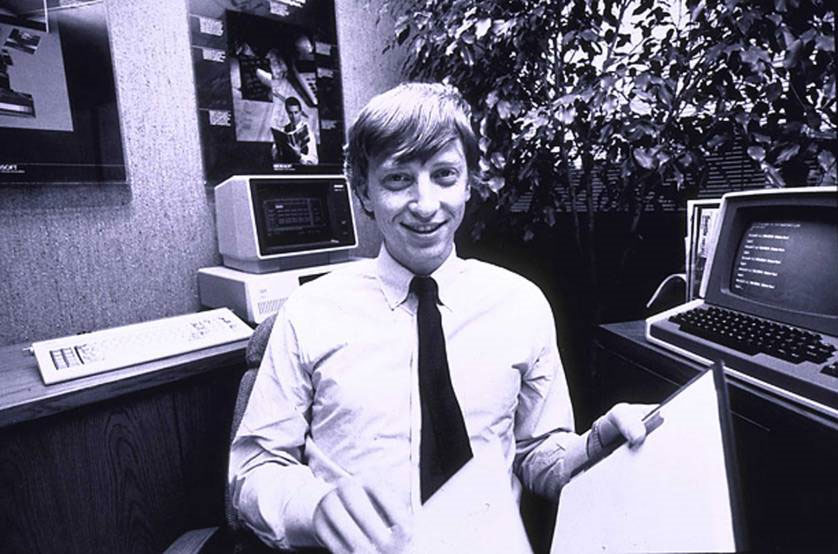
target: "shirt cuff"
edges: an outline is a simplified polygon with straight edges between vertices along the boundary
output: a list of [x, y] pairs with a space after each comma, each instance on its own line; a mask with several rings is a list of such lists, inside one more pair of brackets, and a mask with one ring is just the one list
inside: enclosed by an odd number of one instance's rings
[[607, 420], [606, 416], [602, 416], [593, 423], [586, 442], [587, 452], [588, 459], [594, 458], [599, 456], [606, 445], [611, 445], [620, 439], [621, 435], [620, 431], [612, 424]]
[[599, 419], [593, 423], [591, 428], [586, 437], [586, 450], [588, 461], [598, 456], [602, 450], [603, 446], [599, 430]]
[[319, 503], [334, 487], [320, 480], [313, 480], [300, 487], [297, 491], [289, 500], [286, 506], [284, 524], [288, 543], [294, 547], [322, 546], [317, 539], [314, 527], [313, 516]]

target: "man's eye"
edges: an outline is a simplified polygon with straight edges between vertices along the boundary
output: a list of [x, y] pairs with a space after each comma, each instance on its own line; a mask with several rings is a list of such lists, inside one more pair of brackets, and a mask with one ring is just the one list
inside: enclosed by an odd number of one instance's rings
[[407, 186], [411, 181], [411, 179], [409, 175], [401, 173], [386, 174], [383, 180], [385, 185], [391, 188], [399, 188]]
[[443, 168], [434, 172], [434, 177], [436, 181], [444, 185], [452, 185], [456, 183], [458, 179], [459, 175], [459, 171], [454, 168]]

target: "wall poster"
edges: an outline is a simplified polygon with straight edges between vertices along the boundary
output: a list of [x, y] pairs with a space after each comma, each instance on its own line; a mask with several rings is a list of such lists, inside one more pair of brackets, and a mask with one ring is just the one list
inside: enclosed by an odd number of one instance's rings
[[200, 130], [206, 181], [213, 185], [235, 174], [316, 173], [342, 173], [343, 109], [334, 6], [333, 0], [189, 0], [189, 20]]
[[107, 24], [106, 8], [102, 0], [4, 0], [0, 5], [0, 184], [63, 184], [126, 183], [126, 174]]

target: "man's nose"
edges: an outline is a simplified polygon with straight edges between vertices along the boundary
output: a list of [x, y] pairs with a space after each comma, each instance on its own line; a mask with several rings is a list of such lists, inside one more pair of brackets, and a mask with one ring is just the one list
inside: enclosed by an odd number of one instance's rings
[[432, 217], [440, 207], [439, 193], [439, 189], [428, 176], [420, 176], [417, 180], [416, 193], [411, 206], [413, 213], [419, 217], [426, 218]]

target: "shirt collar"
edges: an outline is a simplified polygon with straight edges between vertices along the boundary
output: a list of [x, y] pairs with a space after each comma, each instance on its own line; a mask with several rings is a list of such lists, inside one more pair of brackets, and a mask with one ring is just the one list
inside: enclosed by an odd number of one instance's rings
[[[376, 261], [376, 270], [378, 279], [390, 309], [394, 309], [408, 300], [410, 283], [415, 274], [403, 266], [391, 256], [383, 242]], [[453, 298], [452, 285], [456, 278], [464, 269], [464, 261], [457, 256], [455, 246], [446, 260], [430, 275], [437, 283], [439, 291], [440, 303], [450, 308]]]

